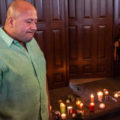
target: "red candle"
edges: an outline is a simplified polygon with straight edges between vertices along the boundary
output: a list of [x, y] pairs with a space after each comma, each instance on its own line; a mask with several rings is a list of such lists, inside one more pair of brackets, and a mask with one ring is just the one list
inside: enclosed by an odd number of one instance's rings
[[90, 112], [94, 112], [95, 107], [95, 103], [93, 102], [91, 102], [90, 105]]

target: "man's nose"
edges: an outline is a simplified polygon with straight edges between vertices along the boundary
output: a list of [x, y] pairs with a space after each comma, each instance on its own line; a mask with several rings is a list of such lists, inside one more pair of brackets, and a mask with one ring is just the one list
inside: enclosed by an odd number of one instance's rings
[[36, 31], [37, 30], [37, 26], [35, 22], [34, 21], [31, 25], [31, 29]]

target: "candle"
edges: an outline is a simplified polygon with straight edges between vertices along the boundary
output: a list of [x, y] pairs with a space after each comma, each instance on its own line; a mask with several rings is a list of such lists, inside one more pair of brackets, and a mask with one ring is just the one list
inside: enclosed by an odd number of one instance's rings
[[65, 113], [66, 111], [66, 107], [64, 103], [60, 103], [60, 111], [61, 113]]
[[77, 106], [80, 106], [81, 101], [79, 100], [77, 100], [76, 103]]
[[84, 108], [83, 107], [83, 103], [80, 103], [80, 109]]
[[93, 102], [91, 102], [90, 105], [90, 112], [94, 112], [95, 107], [95, 103]]
[[101, 91], [97, 92], [97, 94], [99, 103], [100, 102], [102, 102], [103, 94], [103, 93], [104, 92]]
[[104, 89], [105, 99], [106, 100], [108, 100], [108, 96], [109, 92], [107, 89]]
[[77, 110], [77, 114], [85, 115], [84, 114], [84, 110]]
[[92, 102], [94, 102], [94, 95], [92, 94], [90, 95], [91, 101]]
[[70, 102], [69, 98], [68, 100], [67, 98], [66, 103], [69, 104]]
[[59, 101], [58, 99], [58, 103], [62, 103], [62, 102], [61, 98]]
[[109, 91], [105, 90], [107, 91], [104, 91], [104, 94], [107, 95], [109, 94]]
[[67, 109], [67, 111], [68, 115], [72, 113], [72, 109], [73, 107], [72, 106], [68, 106]]
[[66, 119], [66, 114], [64, 113], [61, 114], [61, 119], [64, 120]]
[[115, 93], [114, 96], [116, 98], [118, 98], [118, 93]]
[[104, 109], [105, 108], [105, 104], [104, 103], [100, 103], [99, 106], [100, 109]]

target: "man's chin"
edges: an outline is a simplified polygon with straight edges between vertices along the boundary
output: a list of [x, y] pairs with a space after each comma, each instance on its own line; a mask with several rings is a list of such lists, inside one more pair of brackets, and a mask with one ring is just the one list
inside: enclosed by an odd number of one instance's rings
[[31, 38], [25, 40], [26, 43], [31, 41], [33, 37]]

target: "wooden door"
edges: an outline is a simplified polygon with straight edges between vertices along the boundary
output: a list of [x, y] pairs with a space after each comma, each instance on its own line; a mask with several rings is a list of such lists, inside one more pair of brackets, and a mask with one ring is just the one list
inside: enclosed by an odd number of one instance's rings
[[[114, 43], [118, 35], [120, 35], [120, 0], [114, 0], [114, 22], [113, 26], [114, 28], [113, 37], [114, 41], [113, 41]], [[113, 61], [113, 68], [114, 72], [113, 70], [114, 76], [120, 76], [120, 63], [114, 60]]]
[[[68, 43], [67, 38], [68, 34], [67, 25], [67, 1], [65, 0], [25, 0], [31, 3], [36, 7], [38, 14], [37, 32], [35, 33], [35, 37], [39, 45], [43, 51], [44, 52], [47, 63], [47, 76], [49, 87], [50, 88], [55, 88], [65, 86], [68, 84], [68, 58], [69, 58], [67, 53], [68, 51]], [[3, 25], [4, 25], [6, 15], [6, 11], [8, 6], [13, 0], [0, 0], [0, 26]]]
[[95, 77], [102, 77], [111, 76], [112, 68], [111, 69], [112, 63], [112, 35], [112, 31], [113, 5], [113, 1], [111, 0], [69, 0], [69, 6], [68, 4], [69, 12], [69, 47], [70, 71], [70, 78], [74, 78]]

